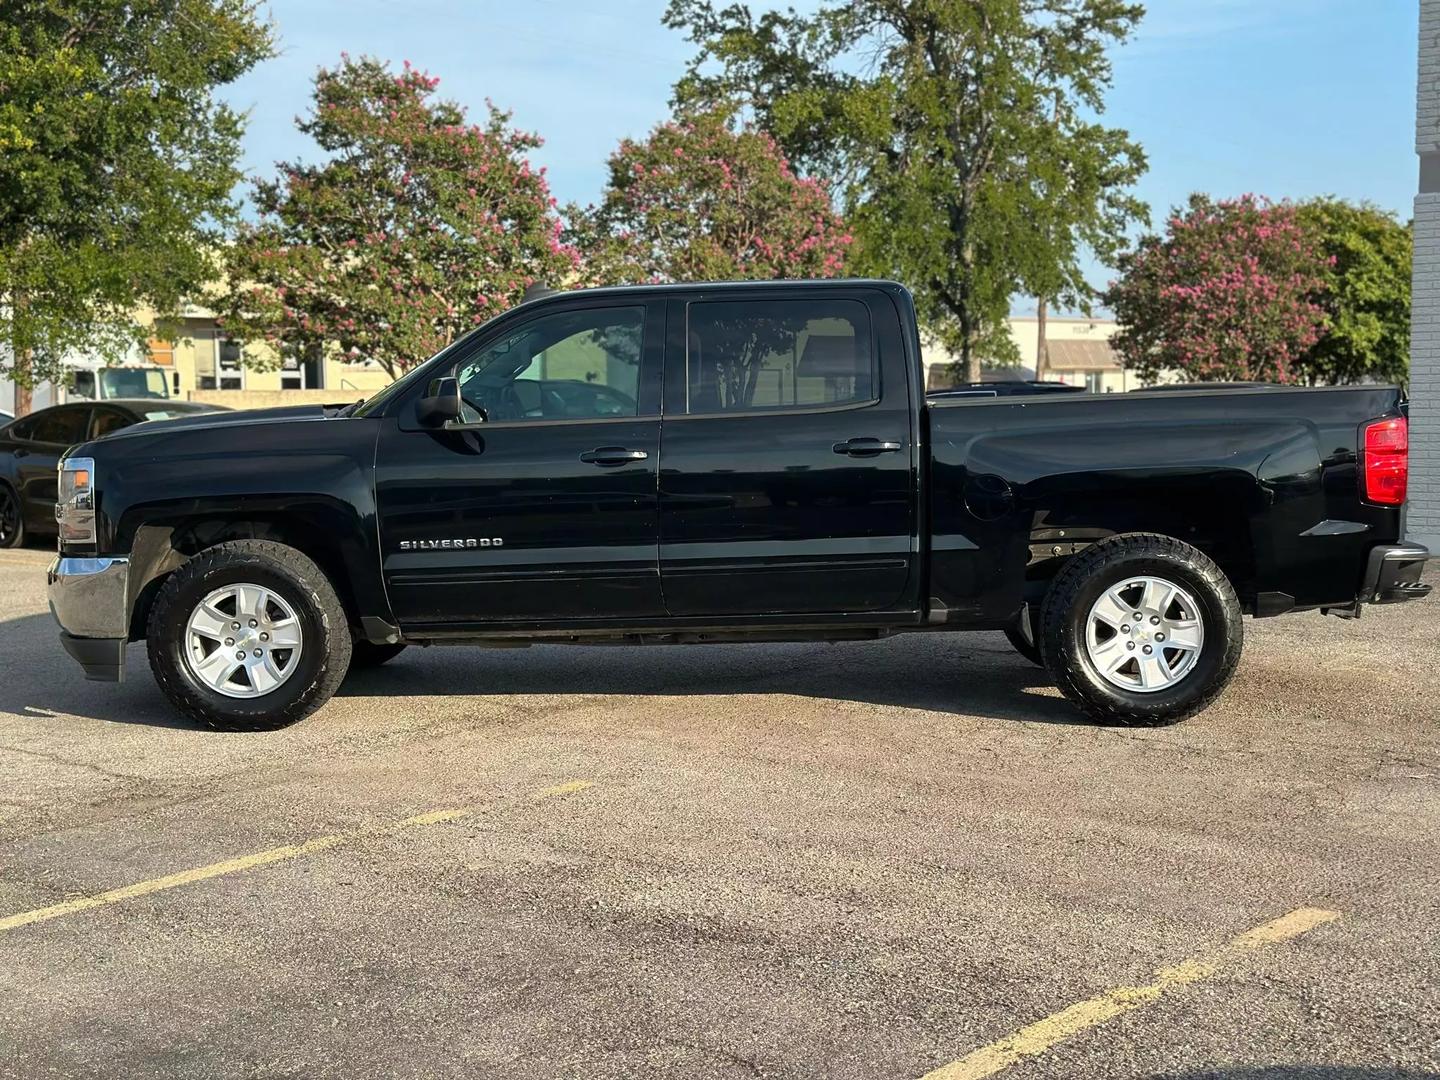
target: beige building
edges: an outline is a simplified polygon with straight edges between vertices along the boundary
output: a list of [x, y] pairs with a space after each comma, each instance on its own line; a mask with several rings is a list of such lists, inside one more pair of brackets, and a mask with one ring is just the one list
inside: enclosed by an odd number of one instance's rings
[[[342, 402], [368, 396], [391, 382], [383, 369], [372, 362], [350, 363], [336, 354], [304, 362], [287, 361], [276, 368], [273, 354], [265, 345], [243, 344], [231, 338], [217, 323], [214, 312], [194, 304], [184, 307], [180, 327], [171, 340], [151, 339], [148, 360], [170, 370], [172, 395], [182, 399], [201, 400], [241, 408], [309, 401]], [[265, 371], [250, 366], [261, 361]]]
[[[1118, 356], [1110, 346], [1110, 339], [1118, 331], [1118, 324], [1110, 319], [1051, 315], [1046, 319], [1050, 364], [1043, 379], [1085, 387], [1095, 393], [1124, 392], [1146, 384], [1121, 367]], [[1035, 362], [1038, 338], [1038, 321], [1033, 315], [1008, 319], [1009, 330], [1021, 356], [1021, 367], [986, 369], [984, 381], [1027, 380], [1035, 378]], [[939, 347], [926, 347], [923, 354], [928, 388], [934, 389], [953, 384], [956, 380], [949, 368], [955, 358]]]

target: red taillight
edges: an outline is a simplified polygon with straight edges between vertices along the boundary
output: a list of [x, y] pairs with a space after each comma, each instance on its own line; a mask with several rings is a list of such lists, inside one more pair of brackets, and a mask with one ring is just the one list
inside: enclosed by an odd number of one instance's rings
[[1396, 506], [1403, 504], [1406, 498], [1408, 477], [1408, 428], [1406, 418], [1394, 418], [1369, 423], [1364, 430], [1364, 451], [1363, 458], [1364, 492], [1367, 501], [1378, 504]]

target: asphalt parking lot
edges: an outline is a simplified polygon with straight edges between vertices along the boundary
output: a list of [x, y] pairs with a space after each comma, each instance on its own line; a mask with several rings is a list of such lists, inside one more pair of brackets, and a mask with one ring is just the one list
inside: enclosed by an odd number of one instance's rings
[[875, 644], [626, 649], [416, 650], [383, 669], [354, 676], [319, 715], [282, 733], [226, 735], [197, 730], [168, 710], [135, 646], [124, 685], [87, 684], [59, 648], [44, 599], [43, 550], [0, 553], [0, 1077], [847, 1077], [1224, 1077], [1343, 1080], [1440, 1075], [1440, 601], [1370, 612], [1359, 624], [1306, 615], [1247, 624], [1247, 656], [1226, 698], [1176, 729], [1129, 731], [1090, 727], [996, 634], [902, 637]]

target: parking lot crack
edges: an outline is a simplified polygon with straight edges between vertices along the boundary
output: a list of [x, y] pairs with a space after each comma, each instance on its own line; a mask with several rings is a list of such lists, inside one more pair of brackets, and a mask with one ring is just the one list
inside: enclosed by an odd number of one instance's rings
[[94, 763], [77, 760], [52, 752], [41, 751], [0, 744], [0, 752], [10, 752], [46, 760], [53, 763], [86, 770], [113, 779], [134, 782], [146, 781], [145, 777], [137, 774], [125, 773], [107, 769]]

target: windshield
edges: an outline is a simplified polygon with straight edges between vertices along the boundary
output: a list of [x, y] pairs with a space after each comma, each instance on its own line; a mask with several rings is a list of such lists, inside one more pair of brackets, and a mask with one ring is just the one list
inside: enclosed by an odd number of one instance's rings
[[104, 399], [169, 398], [168, 383], [165, 372], [157, 369], [127, 368], [111, 368], [99, 372]]

